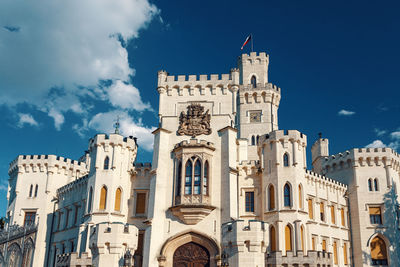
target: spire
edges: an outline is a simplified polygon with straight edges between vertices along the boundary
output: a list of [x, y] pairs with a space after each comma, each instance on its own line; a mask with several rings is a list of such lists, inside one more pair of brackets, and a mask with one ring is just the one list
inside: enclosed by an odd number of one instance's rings
[[115, 124], [114, 123], [115, 131], [114, 133], [116, 134], [120, 134], [119, 129], [120, 125], [119, 120], [119, 116], [117, 116], [117, 120]]

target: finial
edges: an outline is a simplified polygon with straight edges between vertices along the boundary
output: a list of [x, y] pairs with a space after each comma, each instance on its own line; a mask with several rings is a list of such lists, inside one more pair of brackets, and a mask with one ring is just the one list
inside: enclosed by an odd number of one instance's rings
[[117, 120], [115, 124], [114, 123], [115, 131], [114, 133], [116, 134], [120, 134], [119, 129], [120, 125], [119, 120], [119, 116], [117, 116]]
[[322, 132], [318, 133], [319, 137], [320, 140], [322, 137], [322, 133], [320, 133]]

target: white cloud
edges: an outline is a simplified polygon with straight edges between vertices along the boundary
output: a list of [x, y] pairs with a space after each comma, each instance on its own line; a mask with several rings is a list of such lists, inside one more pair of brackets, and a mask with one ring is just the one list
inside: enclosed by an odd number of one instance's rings
[[380, 140], [376, 140], [371, 143], [365, 146], [367, 148], [379, 148], [388, 147]]
[[392, 132], [390, 135], [392, 139], [399, 139], [400, 141], [400, 131], [394, 131], [396, 132]]
[[381, 130], [377, 128], [375, 128], [374, 131], [375, 132], [377, 136], [381, 136], [387, 133], [387, 131], [385, 130]]
[[118, 79], [114, 84], [112, 84], [108, 90], [108, 94], [109, 100], [113, 106], [118, 107], [125, 109], [132, 109], [140, 111], [146, 110], [152, 110], [150, 104], [142, 102], [139, 91], [136, 87], [125, 83]]
[[18, 113], [19, 119], [17, 126], [21, 128], [26, 124], [30, 125], [31, 126], [38, 126], [38, 124], [36, 120], [35, 120], [31, 114], [22, 113]]
[[355, 112], [353, 111], [345, 110], [343, 109], [339, 111], [338, 114], [338, 115], [343, 116], [350, 116], [355, 114]]
[[116, 121], [117, 117], [119, 117], [120, 127], [120, 133], [126, 136], [131, 135], [138, 138], [138, 144], [143, 148], [148, 151], [153, 151], [153, 137], [152, 132], [157, 128], [153, 127], [147, 127], [143, 125], [141, 121], [134, 122], [127, 112], [121, 111], [111, 111], [109, 112], [96, 114], [89, 122], [87, 127], [103, 133], [114, 133], [114, 125]]
[[[43, 0], [32, 2], [20, 0], [1, 0], [0, 8], [0, 104], [6, 104], [10, 106], [20, 103], [26, 102], [47, 113], [55, 119], [55, 128], [60, 128], [64, 120], [63, 114], [68, 111], [80, 114], [85, 114], [81, 102], [82, 96], [90, 96], [104, 101], [104, 94], [97, 88], [100, 80], [122, 81], [129, 82], [135, 70], [128, 64], [128, 52], [119, 40], [125, 43], [138, 37], [139, 30], [145, 28], [151, 19], [159, 13], [158, 9], [146, 0], [122, 0], [118, 1], [100, 0], [88, 0], [84, 1], [74, 0], [65, 1]], [[114, 98], [115, 105], [138, 110], [150, 109], [141, 100], [137, 89], [129, 84], [129, 99], [135, 103], [129, 105], [125, 102]]]

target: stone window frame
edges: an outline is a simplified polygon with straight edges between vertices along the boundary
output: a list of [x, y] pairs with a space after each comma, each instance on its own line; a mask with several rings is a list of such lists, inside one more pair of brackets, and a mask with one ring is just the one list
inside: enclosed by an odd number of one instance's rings
[[[241, 189], [240, 196], [242, 197], [240, 202], [240, 206], [244, 207], [241, 209], [243, 211], [242, 216], [246, 217], [249, 216], [253, 217], [257, 216], [257, 211], [259, 207], [258, 195], [258, 188], [256, 187], [242, 187]], [[246, 192], [253, 192], [254, 194], [254, 212], [246, 212], [246, 208], [245, 204], [246, 200], [245, 198]]]
[[[134, 216], [137, 217], [147, 217], [149, 204], [148, 202], [149, 198], [149, 190], [147, 189], [134, 189], [133, 197], [134, 201], [133, 205], [134, 211]], [[145, 195], [145, 206], [144, 208], [145, 212], [143, 213], [138, 213], [136, 212], [137, 206], [137, 197], [138, 193], [144, 193]]]

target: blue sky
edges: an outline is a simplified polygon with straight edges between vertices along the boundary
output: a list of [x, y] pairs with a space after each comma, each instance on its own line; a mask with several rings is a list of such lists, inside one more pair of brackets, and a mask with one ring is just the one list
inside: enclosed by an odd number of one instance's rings
[[66, 3], [42, 0], [40, 4], [21, 1], [4, 0], [0, 4], [0, 111], [2, 150], [0, 154], [0, 216], [5, 212], [8, 163], [19, 154], [55, 154], [76, 159], [85, 151], [89, 138], [100, 132], [111, 133], [114, 120], [120, 115], [123, 134], [138, 136], [140, 146], [138, 161], [151, 161], [152, 131], [157, 124], [158, 94], [156, 90], [157, 70], [164, 69], [173, 74], [198, 74], [229, 73], [230, 68], [235, 67], [242, 43], [249, 33], [253, 34], [255, 51], [266, 51], [270, 56], [269, 80], [283, 89], [279, 113], [279, 128], [284, 129], [297, 129], [308, 135], [309, 149], [320, 131], [330, 140], [330, 153], [337, 153], [354, 147], [381, 146], [400, 148], [399, 91], [400, 29], [399, 4], [394, 1], [200, 1], [171, 1], [123, 0], [109, 4], [107, 0], [70, 1]]

